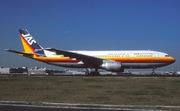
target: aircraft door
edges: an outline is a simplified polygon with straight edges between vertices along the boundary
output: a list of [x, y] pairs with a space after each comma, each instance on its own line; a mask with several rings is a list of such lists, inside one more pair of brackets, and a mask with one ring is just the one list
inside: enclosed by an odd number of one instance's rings
[[154, 53], [154, 60], [159, 60], [159, 54], [158, 53]]
[[129, 53], [129, 58], [130, 60], [134, 60], [134, 53]]

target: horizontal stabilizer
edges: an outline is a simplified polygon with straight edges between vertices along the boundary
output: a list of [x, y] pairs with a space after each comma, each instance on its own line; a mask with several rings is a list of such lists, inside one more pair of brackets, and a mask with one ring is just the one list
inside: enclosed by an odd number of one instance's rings
[[27, 53], [14, 50], [6, 49], [5, 50], [7, 51], [19, 54], [22, 54], [24, 56], [33, 56], [35, 54], [29, 53]]

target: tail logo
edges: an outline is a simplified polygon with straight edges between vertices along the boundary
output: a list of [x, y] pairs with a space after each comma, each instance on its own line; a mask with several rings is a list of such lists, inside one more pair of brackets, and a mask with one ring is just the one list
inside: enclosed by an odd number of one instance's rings
[[25, 34], [27, 35], [22, 34], [22, 35], [31, 46], [33, 43], [37, 43], [36, 42], [30, 34]]

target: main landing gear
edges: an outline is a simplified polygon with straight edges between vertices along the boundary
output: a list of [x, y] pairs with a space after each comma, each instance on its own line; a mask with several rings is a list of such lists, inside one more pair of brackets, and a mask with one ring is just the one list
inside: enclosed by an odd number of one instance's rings
[[91, 68], [87, 68], [85, 74], [85, 75], [92, 76], [96, 76], [100, 75], [98, 71], [98, 68], [95, 68], [95, 72], [94, 70], [93, 72]]

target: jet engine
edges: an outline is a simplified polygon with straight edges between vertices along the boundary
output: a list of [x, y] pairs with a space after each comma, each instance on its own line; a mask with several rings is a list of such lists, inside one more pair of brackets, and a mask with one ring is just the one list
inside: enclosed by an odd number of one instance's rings
[[112, 61], [107, 61], [103, 62], [103, 64], [101, 66], [102, 68], [108, 71], [117, 72], [124, 72], [124, 68], [122, 66], [120, 62]]

